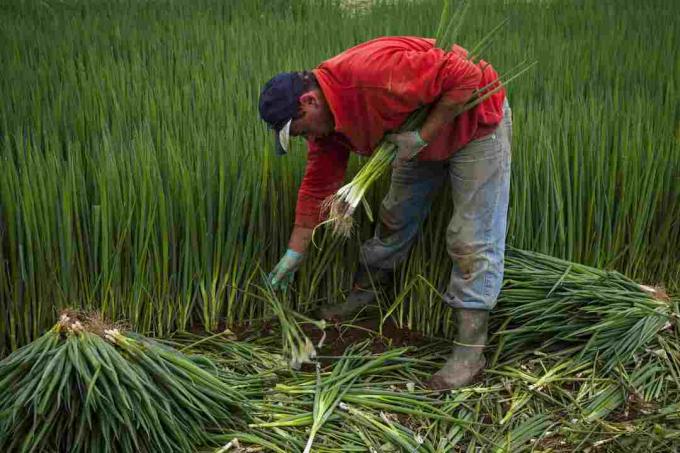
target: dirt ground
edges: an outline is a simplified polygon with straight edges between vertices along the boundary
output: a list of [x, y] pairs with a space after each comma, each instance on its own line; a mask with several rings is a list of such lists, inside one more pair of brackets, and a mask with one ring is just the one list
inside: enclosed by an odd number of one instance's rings
[[[380, 330], [380, 319], [376, 317], [368, 317], [348, 323], [329, 323], [324, 332], [313, 325], [305, 324], [300, 326], [316, 347], [325, 333], [325, 337], [322, 346], [316, 350], [318, 355], [322, 357], [320, 361], [323, 365], [333, 363], [332, 357], [343, 355], [347, 347], [368, 339], [370, 343], [370, 352], [377, 354], [382, 353], [389, 349], [408, 346], [417, 347], [431, 345], [432, 340], [418, 332], [405, 328], [398, 327], [393, 321], [388, 319]], [[243, 340], [265, 334], [278, 335], [272, 322], [232, 326], [228, 326], [238, 340]], [[205, 334], [201, 326], [194, 326], [191, 331], [198, 334]], [[218, 331], [224, 330], [226, 326], [220, 325]]]
[[[400, 328], [389, 319], [382, 327], [381, 333], [378, 318], [361, 320], [351, 324], [336, 324], [328, 326], [325, 330], [326, 336], [319, 355], [341, 356], [347, 347], [366, 339], [371, 339], [371, 352], [376, 353], [381, 353], [390, 348], [406, 346], [419, 346], [427, 343], [426, 338], [420, 333], [404, 328]], [[304, 326], [303, 330], [312, 341], [317, 345], [323, 334], [322, 331], [312, 326]]]

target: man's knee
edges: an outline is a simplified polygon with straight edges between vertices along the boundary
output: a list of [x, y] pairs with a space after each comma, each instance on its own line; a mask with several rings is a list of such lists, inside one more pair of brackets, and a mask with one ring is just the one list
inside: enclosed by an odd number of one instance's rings
[[379, 221], [377, 232], [378, 238], [384, 241], [405, 228], [406, 224], [405, 220], [402, 214], [395, 209], [388, 209], [383, 205], [380, 210]]
[[460, 271], [460, 277], [464, 280], [471, 280], [475, 271], [478, 266], [478, 262], [483, 259], [481, 253], [483, 250], [469, 242], [461, 240], [449, 240], [447, 237], [447, 249], [450, 256]]

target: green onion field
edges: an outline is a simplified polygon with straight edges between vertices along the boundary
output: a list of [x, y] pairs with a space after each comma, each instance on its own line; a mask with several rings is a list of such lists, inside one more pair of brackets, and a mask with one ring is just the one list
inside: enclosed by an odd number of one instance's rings
[[[443, 362], [454, 334], [451, 311], [440, 299], [451, 269], [444, 239], [451, 212], [450, 195], [443, 189], [394, 285], [381, 293], [380, 319], [332, 327], [303, 316], [321, 303], [344, 300], [357, 264], [360, 242], [372, 235], [374, 224], [357, 208], [357, 227], [349, 239], [336, 238], [322, 227], [315, 234], [315, 247], [286, 293], [272, 293], [262, 281], [285, 250], [293, 224], [297, 191], [305, 166], [305, 142], [298, 138], [286, 157], [275, 156], [273, 136], [257, 114], [261, 85], [278, 72], [308, 69], [354, 45], [382, 35], [434, 35], [444, 0], [0, 0], [0, 360], [0, 451], [196, 451], [359, 452], [680, 451], [680, 2], [671, 0], [472, 0], [457, 41], [464, 47], [478, 42], [491, 28], [508, 19], [482, 56], [502, 73], [525, 61], [537, 64], [507, 86], [513, 114], [512, 173], [505, 283], [492, 319], [486, 371], [473, 386], [437, 396], [420, 385]], [[293, 371], [286, 360], [295, 341], [315, 344], [317, 360]], [[83, 334], [73, 315], [64, 322], [66, 309], [96, 312], [111, 323]], [[390, 182], [386, 176], [366, 196], [375, 213]], [[346, 180], [352, 177], [367, 160], [353, 155]]]

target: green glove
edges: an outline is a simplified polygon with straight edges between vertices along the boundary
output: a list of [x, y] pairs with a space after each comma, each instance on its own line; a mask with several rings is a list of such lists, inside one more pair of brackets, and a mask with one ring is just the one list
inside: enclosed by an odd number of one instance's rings
[[268, 276], [267, 280], [273, 289], [281, 289], [285, 291], [292, 280], [295, 273], [300, 266], [304, 258], [304, 254], [299, 253], [289, 248], [273, 270]]
[[408, 161], [414, 159], [421, 150], [429, 144], [424, 141], [420, 135], [419, 131], [410, 131], [406, 132], [389, 134], [384, 138], [388, 141], [398, 146], [397, 156], [397, 160]]

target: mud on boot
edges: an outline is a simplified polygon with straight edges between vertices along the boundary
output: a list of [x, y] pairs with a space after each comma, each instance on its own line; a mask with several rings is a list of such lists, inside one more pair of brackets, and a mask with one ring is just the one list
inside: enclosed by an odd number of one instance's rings
[[485, 310], [456, 309], [457, 334], [453, 351], [442, 368], [437, 372], [426, 382], [426, 386], [431, 389], [440, 391], [459, 388], [469, 385], [478, 374], [484, 369], [486, 362], [483, 351], [487, 338], [489, 312]]

